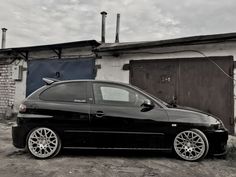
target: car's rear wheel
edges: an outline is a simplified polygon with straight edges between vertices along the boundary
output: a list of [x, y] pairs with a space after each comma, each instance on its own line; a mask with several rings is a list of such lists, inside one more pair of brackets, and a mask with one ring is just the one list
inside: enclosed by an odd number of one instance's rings
[[189, 161], [198, 161], [202, 159], [207, 155], [209, 148], [209, 144], [207, 138], [203, 132], [197, 129], [190, 129], [192, 130], [183, 131], [176, 135], [173, 146], [176, 153], [180, 158]]
[[44, 127], [34, 128], [28, 135], [27, 140], [27, 147], [29, 151], [34, 157], [42, 159], [49, 158], [54, 156], [58, 154], [61, 148], [61, 141], [59, 137], [56, 132], [48, 128]]

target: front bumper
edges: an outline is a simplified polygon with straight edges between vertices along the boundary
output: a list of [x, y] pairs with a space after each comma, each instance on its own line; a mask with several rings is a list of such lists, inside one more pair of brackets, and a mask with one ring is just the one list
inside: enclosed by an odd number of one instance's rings
[[228, 131], [226, 130], [213, 130], [215, 131], [207, 132], [205, 133], [208, 139], [209, 143], [209, 154], [215, 155], [216, 156], [225, 155], [227, 152], [227, 145], [228, 135]]
[[26, 140], [27, 133], [25, 129], [23, 127], [19, 126], [12, 126], [12, 135], [13, 145], [17, 148], [25, 148]]

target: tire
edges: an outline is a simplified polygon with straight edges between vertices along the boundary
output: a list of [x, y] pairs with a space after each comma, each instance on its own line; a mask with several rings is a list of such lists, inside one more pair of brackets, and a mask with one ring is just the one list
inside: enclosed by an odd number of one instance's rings
[[184, 160], [189, 161], [199, 161], [203, 159], [207, 154], [209, 149], [209, 144], [207, 138], [203, 132], [197, 129], [190, 129], [192, 130], [183, 131], [176, 135], [176, 136], [173, 143], [174, 150], [178, 157]]
[[30, 132], [27, 137], [27, 148], [31, 155], [39, 159], [45, 159], [50, 158], [55, 156], [60, 152], [61, 148], [61, 141], [57, 133], [51, 129], [49, 128], [43, 127], [39, 127], [30, 131]]

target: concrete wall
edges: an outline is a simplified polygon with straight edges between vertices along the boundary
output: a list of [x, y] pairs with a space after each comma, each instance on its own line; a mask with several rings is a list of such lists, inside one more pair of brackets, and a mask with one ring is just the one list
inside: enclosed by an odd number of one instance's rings
[[[105, 80], [118, 81], [126, 83], [129, 83], [129, 71], [122, 70], [123, 64], [129, 64], [129, 60], [134, 60], [157, 59], [167, 59], [184, 58], [201, 57], [205, 57], [200, 53], [193, 51], [189, 50], [194, 50], [199, 51], [203, 53], [207, 56], [228, 56], [232, 55], [236, 61], [236, 42], [221, 42], [223, 43], [211, 44], [190, 45], [186, 46], [165, 47], [159, 48], [153, 48], [142, 50], [138, 50], [122, 51], [121, 55], [117, 57], [113, 57], [111, 53], [98, 53], [103, 58], [96, 60], [96, 64], [102, 65], [100, 70], [98, 68], [96, 80]], [[235, 85], [236, 83], [234, 80], [234, 115], [236, 115], [236, 89]], [[236, 78], [236, 71], [234, 68], [234, 78]], [[151, 54], [147, 52], [156, 53], [158, 54]], [[235, 127], [235, 133], [236, 131], [236, 125]]]
[[15, 90], [14, 101], [13, 112], [17, 112], [19, 107], [19, 106], [24, 99], [26, 94], [26, 85], [27, 69], [27, 62], [23, 60], [15, 60], [17, 61], [13, 62], [12, 66], [14, 67], [15, 66], [21, 66], [23, 67], [22, 74], [22, 80], [20, 81], [14, 81], [15, 83]]

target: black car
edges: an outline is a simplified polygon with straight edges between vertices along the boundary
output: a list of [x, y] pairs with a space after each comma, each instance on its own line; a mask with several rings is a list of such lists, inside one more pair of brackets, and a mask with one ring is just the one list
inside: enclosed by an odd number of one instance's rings
[[84, 80], [56, 81], [51, 79], [44, 79], [46, 84], [26, 98], [20, 106], [17, 118], [17, 125], [12, 127], [13, 145], [18, 148], [26, 148], [34, 157], [43, 159], [57, 155], [62, 148], [99, 149], [125, 149], [148, 150], [172, 150], [181, 158], [188, 161], [196, 161], [204, 158], [208, 153], [213, 154], [220, 155], [225, 153], [228, 137], [228, 132], [220, 120], [212, 115], [199, 111], [195, 111], [183, 108], [174, 107], [155, 97], [133, 86], [126, 84], [106, 81]]

